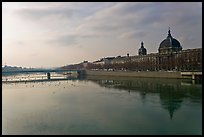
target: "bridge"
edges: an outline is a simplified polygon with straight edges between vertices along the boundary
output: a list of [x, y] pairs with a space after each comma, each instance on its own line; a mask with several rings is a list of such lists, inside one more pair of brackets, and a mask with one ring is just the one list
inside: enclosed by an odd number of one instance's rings
[[23, 70], [9, 71], [2, 71], [2, 74], [6, 74], [13, 73], [11, 74], [20, 73], [42, 73], [40, 72], [45, 73], [51, 72], [49, 73], [54, 72], [75, 72], [80, 73], [84, 70], [78, 70], [68, 69], [70, 70], [64, 69], [32, 69], [30, 70]]
[[[18, 81], [37, 80], [51, 80], [51, 78], [54, 79], [59, 79], [59, 74], [61, 78], [62, 76], [67, 79], [74, 75], [76, 77], [80, 77], [84, 75], [85, 74], [85, 70], [80, 70], [82, 69], [77, 70], [69, 69], [70, 70], [66, 69], [33, 69], [31, 70], [24, 70], [8, 71], [2, 71], [2, 76], [3, 76], [5, 76], [5, 81], [10, 81], [8, 80], [15, 81], [15, 80]], [[31, 75], [20, 76], [22, 77], [20, 77], [15, 74], [34, 74], [32, 73], [37, 73], [37, 78], [35, 74], [30, 76]], [[13, 77], [8, 78], [8, 76], [12, 76], [13, 74]], [[3, 78], [4, 77], [2, 77], [2, 81], [4, 81]], [[42, 76], [41, 73], [44, 73]], [[35, 77], [34, 79], [31, 77]], [[39, 75], [40, 72], [40, 77]], [[55, 75], [57, 74], [58, 76]], [[52, 74], [53, 73], [55, 74]]]

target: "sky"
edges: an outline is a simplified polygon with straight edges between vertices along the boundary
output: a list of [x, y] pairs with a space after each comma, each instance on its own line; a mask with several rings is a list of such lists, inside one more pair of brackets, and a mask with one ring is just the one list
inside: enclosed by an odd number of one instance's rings
[[85, 3], [81, 2], [46, 2], [34, 3], [30, 2], [26, 3], [22, 2], [2, 2], [2, 65], [6, 65], [26, 67], [57, 67], [66, 65], [79, 63], [85, 60], [91, 62], [98, 60], [105, 57], [125, 56], [128, 52], [132, 56], [137, 55], [142, 41], [144, 42], [144, 46], [147, 50], [147, 54], [152, 53], [157, 53], [160, 44], [167, 36], [169, 27], [170, 27], [172, 36], [179, 41], [183, 49], [202, 48], [202, 2], [196, 2], [139, 2], [89, 2]]

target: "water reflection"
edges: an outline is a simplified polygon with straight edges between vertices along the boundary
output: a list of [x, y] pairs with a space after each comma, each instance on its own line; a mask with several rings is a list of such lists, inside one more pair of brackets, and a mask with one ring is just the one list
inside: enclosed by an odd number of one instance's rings
[[164, 79], [144, 78], [135, 78], [121, 77], [123, 78], [117, 77], [100, 77], [100, 78], [93, 76], [88, 76], [87, 79], [92, 81], [98, 84], [102, 87], [119, 89], [121, 90], [125, 90], [130, 93], [133, 92], [139, 92], [143, 102], [145, 102], [145, 99], [148, 94], [152, 94], [153, 93], [159, 95], [160, 99], [160, 102], [163, 108], [169, 112], [170, 119], [172, 119], [175, 112], [176, 111], [180, 108], [184, 99], [189, 99], [193, 102], [198, 103], [202, 103], [202, 98], [201, 81], [196, 81], [180, 79]]
[[183, 80], [169, 79], [133, 78], [127, 77], [94, 77], [88, 76], [85, 78], [76, 78], [72, 79], [39, 81], [6, 83], [2, 87], [3, 102], [2, 109], [2, 128], [3, 134], [88, 134], [170, 134], [201, 134], [202, 124], [201, 125], [202, 117], [202, 87], [201, 83]]

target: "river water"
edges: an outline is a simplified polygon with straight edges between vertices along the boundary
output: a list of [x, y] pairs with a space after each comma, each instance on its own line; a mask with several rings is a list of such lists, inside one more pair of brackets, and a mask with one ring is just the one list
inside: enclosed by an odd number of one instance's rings
[[64, 80], [33, 82], [3, 82], [2, 89], [2, 134], [38, 134], [65, 135], [73, 134], [110, 135], [114, 134], [119, 135], [129, 135], [133, 134], [138, 135], [144, 134], [163, 135], [169, 134], [176, 135], [202, 135], [202, 86], [200, 82], [186, 80], [172, 79], [139, 78], [117, 77], [94, 77], [89, 76], [85, 78]]

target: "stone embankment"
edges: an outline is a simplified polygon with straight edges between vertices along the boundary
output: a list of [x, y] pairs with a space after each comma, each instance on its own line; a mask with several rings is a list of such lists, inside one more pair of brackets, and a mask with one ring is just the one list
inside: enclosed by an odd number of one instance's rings
[[180, 71], [174, 72], [149, 72], [151, 71], [144, 72], [128, 71], [110, 71], [94, 70], [86, 70], [86, 75], [104, 76], [124, 76], [128, 77], [126, 76], [133, 77], [148, 77], [155, 78], [153, 77], [158, 78], [183, 78]]

